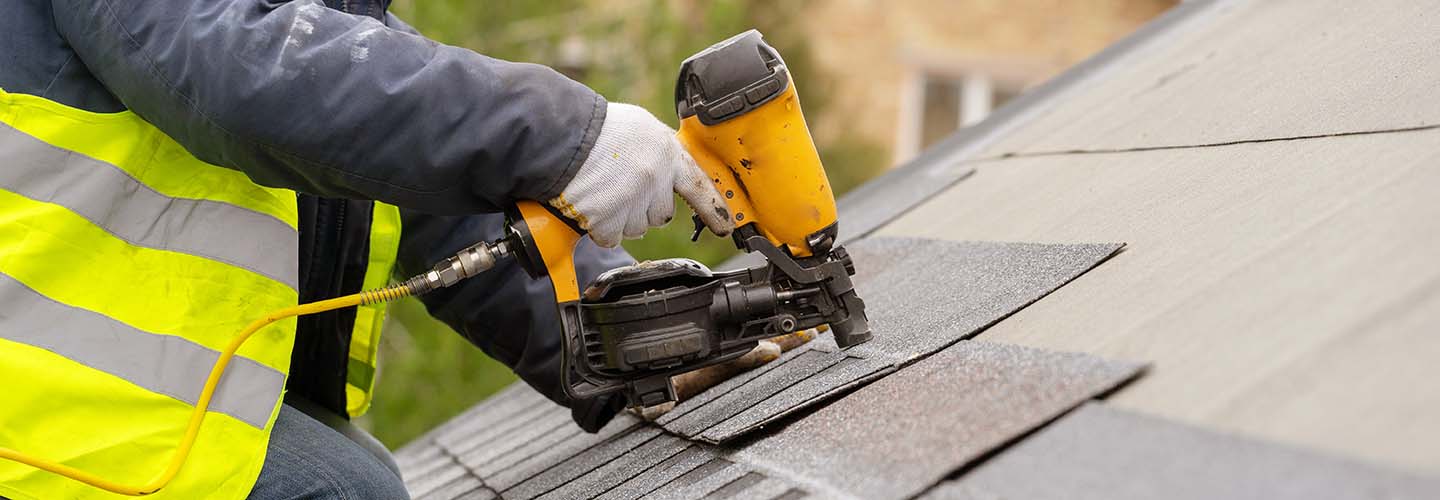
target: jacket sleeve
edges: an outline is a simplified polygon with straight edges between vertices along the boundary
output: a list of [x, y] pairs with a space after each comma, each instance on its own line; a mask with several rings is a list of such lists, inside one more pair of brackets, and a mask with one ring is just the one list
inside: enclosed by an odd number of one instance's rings
[[[570, 401], [565, 396], [560, 380], [561, 331], [550, 279], [531, 280], [513, 259], [504, 259], [493, 269], [448, 288], [419, 297], [432, 316], [443, 321], [489, 355], [507, 365], [523, 380], [553, 401], [571, 408], [575, 422], [588, 431], [595, 432], [623, 409], [623, 400], [607, 397], [598, 400]], [[504, 217], [499, 214], [481, 214], [466, 216], [434, 216], [403, 210], [402, 235], [397, 268], [403, 278], [424, 272], [434, 263], [478, 241], [491, 241], [503, 235]], [[582, 286], [607, 270], [634, 263], [633, 259], [622, 249], [603, 249], [584, 237], [577, 246], [575, 257], [577, 277]]]
[[384, 25], [373, 19], [328, 9], [317, 0], [53, 0], [57, 27], [84, 63], [124, 105], [163, 131], [202, 160], [245, 172], [257, 183], [329, 197], [378, 200], [439, 215], [497, 211], [519, 199], [547, 199], [558, 195], [588, 153], [604, 119], [605, 101], [591, 90], [543, 66], [497, 60]]

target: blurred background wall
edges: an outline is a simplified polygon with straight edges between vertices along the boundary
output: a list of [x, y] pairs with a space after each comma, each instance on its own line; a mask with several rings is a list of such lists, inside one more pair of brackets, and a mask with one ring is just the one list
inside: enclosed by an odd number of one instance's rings
[[[1176, 3], [1169, 0], [549, 0], [396, 0], [391, 10], [426, 35], [443, 43], [467, 47], [495, 58], [546, 64], [592, 87], [613, 101], [641, 104], [674, 126], [673, 83], [680, 60], [704, 47], [746, 29], [757, 28], [783, 54], [799, 86], [808, 121], [836, 192], [840, 194], [912, 156], [963, 126], [973, 124], [1010, 99], [1108, 45]], [[512, 374], [443, 325], [428, 318], [422, 305], [412, 300], [394, 305], [383, 339], [376, 403], [360, 422], [393, 449], [515, 380]], [[638, 259], [685, 256], [714, 265], [735, 252], [730, 241], [709, 236], [691, 244], [688, 217], [679, 216], [677, 222], [624, 245]]]

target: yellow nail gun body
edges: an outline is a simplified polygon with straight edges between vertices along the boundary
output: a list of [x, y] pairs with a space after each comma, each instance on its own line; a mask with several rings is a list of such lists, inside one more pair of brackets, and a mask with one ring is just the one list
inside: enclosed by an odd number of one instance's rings
[[581, 294], [570, 256], [581, 231], [537, 202], [522, 202], [512, 214], [510, 248], [531, 275], [552, 277], [565, 334], [565, 387], [570, 396], [578, 399], [623, 391], [632, 406], [649, 406], [676, 399], [669, 376], [737, 358], [764, 338], [828, 324], [840, 348], [866, 342], [871, 335], [862, 302], [850, 284], [854, 269], [844, 249], [836, 245], [837, 213], [833, 193], [803, 117], [794, 83], [782, 59], [753, 29], [708, 48], [683, 62], [676, 92], [677, 111], [682, 123], [677, 136], [724, 196], [737, 230], [731, 235], [739, 249], [764, 255], [767, 265], [737, 271], [715, 272], [690, 259], [669, 259], [620, 268], [602, 275]]
[[836, 224], [837, 215], [833, 193], [804, 118], [797, 93], [781, 60], [762, 42], [759, 33], [752, 30], [691, 57], [682, 67], [676, 96], [681, 125], [677, 137], [707, 173], [726, 199], [737, 227], [751, 226], [775, 246], [783, 246], [795, 257], [809, 257], [814, 252], [807, 239]]

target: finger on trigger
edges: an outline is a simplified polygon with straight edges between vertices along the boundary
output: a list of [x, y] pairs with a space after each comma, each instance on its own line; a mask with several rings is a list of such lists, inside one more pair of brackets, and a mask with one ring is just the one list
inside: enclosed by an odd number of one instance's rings
[[687, 202], [708, 228], [717, 235], [726, 237], [735, 227], [728, 206], [721, 195], [705, 173], [700, 168], [689, 154], [682, 149], [680, 153], [680, 171], [676, 178], [674, 190]]
[[814, 339], [818, 334], [818, 330], [812, 328], [789, 334], [770, 338], [768, 341], [778, 345], [782, 352], [787, 352]]

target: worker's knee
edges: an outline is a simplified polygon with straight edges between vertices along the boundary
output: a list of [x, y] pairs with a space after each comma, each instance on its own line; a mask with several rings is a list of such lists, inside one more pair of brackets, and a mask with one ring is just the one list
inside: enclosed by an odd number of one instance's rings
[[409, 499], [401, 480], [395, 474], [368, 455], [342, 454], [338, 456], [323, 456], [319, 453], [298, 453], [286, 447], [271, 447], [262, 472], [249, 497], [252, 500], [278, 500], [391, 499]]
[[[368, 456], [335, 457], [327, 459], [313, 455], [298, 455], [287, 449], [272, 449], [265, 463], [264, 470], [248, 498], [256, 500], [304, 499], [309, 500], [360, 499], [409, 499], [401, 480], [391, 471]], [[347, 460], [354, 457], [360, 460]]]
[[409, 499], [400, 477], [365, 450], [333, 430], [286, 406], [276, 422], [263, 469], [250, 496], [250, 500], [295, 499], [312, 499], [316, 500], [373, 498], [382, 499]]

